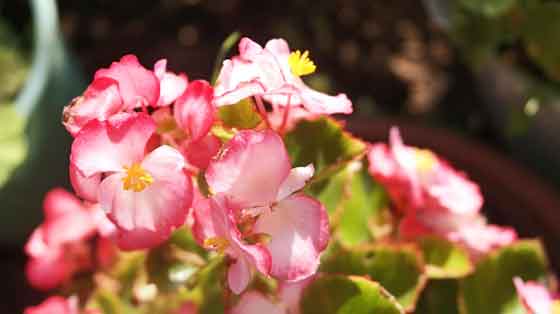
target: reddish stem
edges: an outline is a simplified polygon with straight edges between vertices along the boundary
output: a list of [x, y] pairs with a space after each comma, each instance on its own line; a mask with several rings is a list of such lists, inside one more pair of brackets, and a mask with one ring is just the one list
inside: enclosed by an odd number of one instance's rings
[[258, 110], [267, 127], [267, 128], [271, 128], [271, 126], [270, 122], [268, 118], [268, 115], [265, 108], [261, 97], [259, 96], [254, 96], [257, 107]]

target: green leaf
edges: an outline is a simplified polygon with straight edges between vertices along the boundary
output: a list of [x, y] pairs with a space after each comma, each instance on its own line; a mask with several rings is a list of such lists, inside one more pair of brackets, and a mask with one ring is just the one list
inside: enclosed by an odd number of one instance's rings
[[463, 248], [444, 239], [435, 237], [425, 237], [419, 241], [424, 255], [424, 259], [426, 263], [426, 272], [429, 278], [460, 278], [465, 276], [472, 272], [473, 268], [473, 265], [467, 251]]
[[431, 280], [423, 291], [421, 296], [414, 314], [459, 314], [458, 299], [458, 280]]
[[228, 36], [223, 42], [219, 51], [216, 58], [210, 82], [213, 84], [216, 83], [222, 64], [226, 56], [229, 51], [234, 46], [241, 36], [240, 32], [235, 31]]
[[223, 297], [224, 293], [223, 283], [225, 282], [226, 263], [224, 258], [215, 258], [204, 268], [197, 274], [198, 284], [196, 288], [196, 292], [201, 300], [199, 308], [197, 313], [204, 314], [221, 314], [225, 313], [225, 306]]
[[218, 114], [219, 118], [221, 119], [225, 126], [234, 128], [243, 129], [250, 129], [256, 127], [262, 120], [259, 114], [255, 110], [253, 102], [249, 97], [235, 104], [226, 106], [219, 107]]
[[424, 266], [421, 255], [416, 247], [408, 245], [379, 245], [372, 248], [347, 250], [341, 250], [330, 255], [329, 258], [323, 261], [321, 266], [321, 270], [326, 273], [367, 276], [378, 282], [393, 295], [404, 308], [409, 311], [413, 310], [420, 293], [426, 282], [426, 277], [424, 274]]
[[342, 168], [350, 161], [357, 158], [365, 152], [366, 146], [364, 142], [354, 137], [343, 129], [342, 125], [338, 122], [330, 118], [323, 118], [312, 121], [302, 120], [293, 130], [286, 134], [285, 142], [294, 167], [305, 166], [311, 163], [315, 166], [316, 176], [315, 181], [327, 178], [335, 173]]
[[522, 34], [526, 47], [527, 52], [534, 62], [538, 64], [549, 77], [555, 80], [560, 80], [560, 44], [558, 40], [558, 32], [560, 29], [560, 3], [554, 2], [543, 2], [530, 7], [527, 11], [527, 16], [522, 26]]
[[317, 279], [304, 290], [300, 305], [302, 314], [398, 314], [404, 312], [393, 297], [379, 284], [364, 278], [352, 276], [347, 277], [339, 275], [330, 276], [326, 275]]
[[116, 295], [108, 291], [102, 290], [97, 290], [87, 304], [85, 308], [93, 311], [97, 310], [101, 313], [106, 314], [123, 314], [136, 313], [131, 306], [125, 303]]
[[490, 17], [496, 17], [505, 14], [509, 10], [513, 8], [516, 4], [516, 0], [459, 0], [462, 5], [475, 13]]
[[0, 104], [0, 123], [1, 127], [0, 134], [0, 187], [9, 179], [13, 172], [25, 159], [27, 155], [27, 143], [24, 131], [25, 123], [24, 119], [16, 113], [12, 106]]
[[494, 252], [479, 262], [474, 273], [462, 280], [461, 288], [463, 313], [468, 314], [521, 314], [525, 312], [519, 301], [512, 281], [514, 277], [518, 276], [525, 280], [544, 280], [547, 275], [547, 262], [542, 245], [536, 240], [523, 240]]

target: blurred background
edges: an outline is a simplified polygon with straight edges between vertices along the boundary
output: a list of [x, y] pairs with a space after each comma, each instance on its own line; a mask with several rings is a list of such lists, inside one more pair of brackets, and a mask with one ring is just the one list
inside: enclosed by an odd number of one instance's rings
[[74, 97], [81, 93], [98, 68], [105, 67], [125, 54], [134, 53], [148, 69], [160, 58], [167, 58], [172, 71], [187, 73], [190, 79], [209, 78], [221, 43], [231, 32], [238, 31], [262, 44], [274, 37], [285, 37], [293, 49], [309, 50], [319, 70], [306, 81], [315, 88], [332, 93], [344, 92], [353, 100], [355, 112], [351, 117], [342, 117], [355, 134], [370, 141], [386, 140], [389, 125], [400, 125], [406, 143], [432, 148], [480, 183], [486, 199], [485, 211], [492, 222], [514, 226], [524, 236], [537, 236], [545, 239], [555, 268], [560, 265], [560, 250], [553, 245], [560, 239], [560, 202], [558, 192], [560, 181], [560, 2], [541, 0], [393, 0], [324, 0], [320, 1], [298, 0], [270, 1], [248, 0], [87, 0], [1, 0], [0, 5], [0, 274], [4, 282], [0, 289], [0, 309], [7, 313], [19, 313], [24, 305], [37, 303], [41, 297], [26, 286], [23, 271], [25, 261], [22, 246], [33, 227], [40, 222], [42, 194], [54, 186], [68, 186], [67, 163], [71, 140], [60, 123], [61, 109]]

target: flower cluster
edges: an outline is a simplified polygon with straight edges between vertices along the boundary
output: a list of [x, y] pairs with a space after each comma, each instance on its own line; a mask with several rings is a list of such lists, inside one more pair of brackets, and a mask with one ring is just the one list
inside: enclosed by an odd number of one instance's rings
[[[224, 61], [215, 84], [202, 80], [189, 80], [186, 74], [168, 71], [166, 59], [157, 61], [151, 71], [144, 66], [131, 54], [96, 72], [90, 85], [63, 110], [63, 124], [73, 138], [70, 156], [69, 176], [75, 195], [59, 187], [48, 193], [44, 202], [44, 222], [33, 231], [25, 248], [29, 260], [26, 270], [31, 286], [45, 291], [57, 288], [61, 294], [25, 310], [25, 314], [165, 313], [187, 314], [225, 312], [235, 314], [301, 314], [305, 296], [321, 295], [339, 287], [348, 291], [334, 294], [338, 306], [352, 309], [355, 302], [374, 312], [402, 313], [413, 310], [428, 278], [463, 278], [494, 251], [517, 242], [517, 234], [511, 229], [487, 224], [481, 212], [483, 198], [477, 185], [433, 152], [404, 145], [397, 128], [391, 130], [389, 143], [368, 144], [348, 133], [329, 115], [352, 113], [352, 102], [343, 94], [332, 96], [317, 91], [306, 85], [301, 77], [317, 70], [308, 52], [291, 51], [284, 39], [272, 39], [263, 47], [247, 38], [240, 39], [238, 55]], [[447, 270], [446, 261], [431, 261], [419, 240], [428, 235], [438, 237], [449, 249], [466, 250], [465, 268]], [[551, 295], [535, 303], [533, 295], [545, 296], [534, 284], [514, 280], [528, 313], [550, 313]], [[377, 216], [363, 209], [374, 206], [372, 186], [381, 187], [391, 200], [388, 222], [381, 233], [377, 224], [383, 210], [376, 207]], [[434, 250], [439, 259], [453, 255]], [[388, 286], [389, 292], [372, 280]]]

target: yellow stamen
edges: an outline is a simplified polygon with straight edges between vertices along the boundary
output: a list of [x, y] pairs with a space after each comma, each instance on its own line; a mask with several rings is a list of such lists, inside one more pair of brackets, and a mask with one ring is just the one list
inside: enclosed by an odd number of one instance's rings
[[437, 162], [437, 158], [435, 156], [430, 150], [422, 149], [416, 149], [414, 150], [415, 156], [416, 168], [421, 172], [427, 172], [433, 169], [433, 168]]
[[297, 76], [302, 76], [314, 73], [316, 69], [316, 67], [313, 61], [309, 59], [309, 53], [306, 49], [303, 54], [298, 50], [297, 50], [289, 55], [288, 62], [293, 74]]
[[124, 169], [126, 171], [126, 175], [123, 179], [122, 177], [123, 187], [124, 190], [132, 190], [135, 192], [140, 192], [153, 183], [154, 179], [149, 173], [142, 168], [140, 164], [135, 163], [129, 167], [125, 166]]
[[204, 240], [203, 246], [208, 249], [212, 249], [216, 250], [221, 253], [223, 253], [229, 246], [229, 242], [226, 238], [222, 237], [212, 237], [214, 238], [209, 238]]

